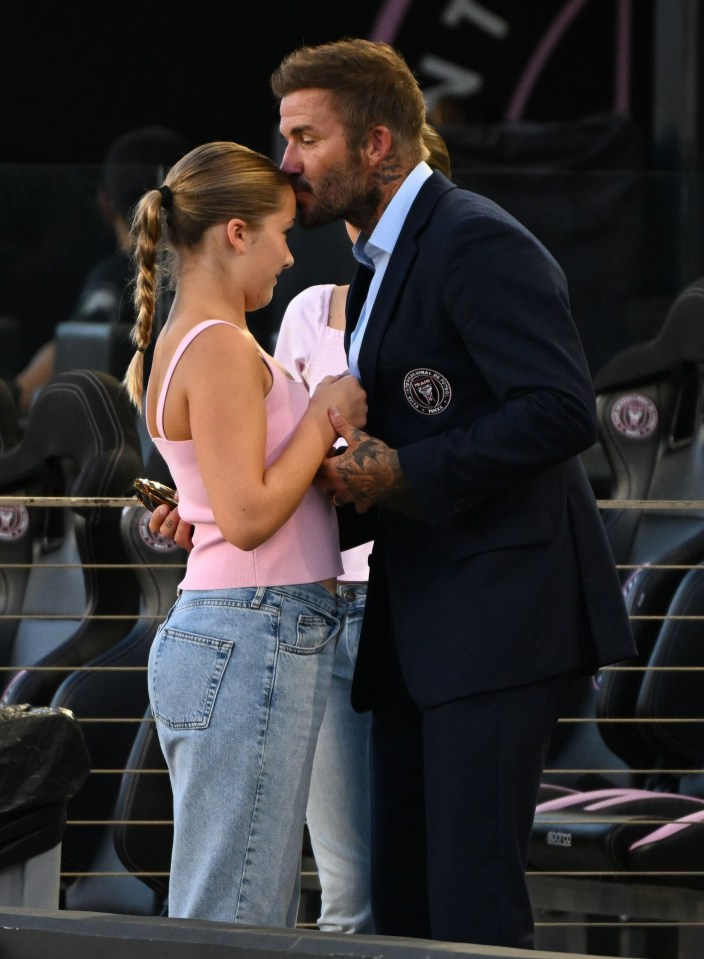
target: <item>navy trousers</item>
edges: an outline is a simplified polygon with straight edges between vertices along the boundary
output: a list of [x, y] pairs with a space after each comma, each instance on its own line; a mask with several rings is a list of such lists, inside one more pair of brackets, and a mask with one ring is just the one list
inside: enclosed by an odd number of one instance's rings
[[550, 737], [575, 677], [573, 672], [523, 686], [480, 694], [421, 710], [411, 701], [395, 661], [384, 681], [384, 701], [374, 709], [372, 727], [372, 900], [376, 929], [379, 934], [530, 949], [533, 945], [533, 916], [525, 878], [526, 858], [540, 782]]

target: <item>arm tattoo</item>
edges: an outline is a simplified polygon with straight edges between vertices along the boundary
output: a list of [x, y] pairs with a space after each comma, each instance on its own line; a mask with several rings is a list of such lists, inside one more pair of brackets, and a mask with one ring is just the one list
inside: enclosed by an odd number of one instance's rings
[[380, 440], [360, 431], [355, 431], [352, 444], [336, 463], [339, 477], [348, 494], [355, 502], [357, 506], [366, 509], [378, 503], [401, 512], [414, 516], [421, 516], [422, 512], [413, 500], [401, 470], [397, 451], [389, 447]]

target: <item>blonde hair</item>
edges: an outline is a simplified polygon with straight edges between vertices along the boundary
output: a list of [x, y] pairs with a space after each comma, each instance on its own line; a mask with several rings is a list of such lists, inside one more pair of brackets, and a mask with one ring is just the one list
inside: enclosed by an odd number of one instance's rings
[[451, 161], [448, 149], [445, 140], [437, 130], [430, 123], [426, 122], [423, 126], [423, 141], [428, 150], [428, 156], [426, 162], [434, 169], [439, 171], [448, 178], [451, 178]]
[[130, 336], [137, 350], [126, 372], [123, 383], [134, 405], [141, 410], [144, 384], [144, 354], [151, 341], [159, 283], [174, 271], [179, 251], [196, 247], [209, 227], [238, 217], [254, 228], [265, 218], [281, 208], [286, 192], [291, 189], [288, 178], [270, 158], [239, 144], [227, 141], [215, 141], [198, 146], [176, 162], [167, 174], [161, 187], [146, 191], [136, 206], [131, 223], [132, 255], [135, 267], [134, 305], [137, 317]]

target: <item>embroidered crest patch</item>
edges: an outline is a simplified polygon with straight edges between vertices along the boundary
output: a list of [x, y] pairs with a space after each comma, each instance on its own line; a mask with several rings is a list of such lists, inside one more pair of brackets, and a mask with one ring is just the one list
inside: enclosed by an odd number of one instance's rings
[[611, 422], [616, 429], [627, 437], [635, 439], [642, 439], [652, 434], [658, 424], [658, 415], [656, 406], [648, 397], [637, 393], [621, 395], [613, 404], [611, 408]]
[[441, 373], [431, 369], [422, 368], [411, 370], [405, 375], [403, 383], [404, 393], [408, 402], [416, 411], [425, 415], [433, 415], [441, 412], [447, 408], [451, 400], [452, 392], [449, 382]]

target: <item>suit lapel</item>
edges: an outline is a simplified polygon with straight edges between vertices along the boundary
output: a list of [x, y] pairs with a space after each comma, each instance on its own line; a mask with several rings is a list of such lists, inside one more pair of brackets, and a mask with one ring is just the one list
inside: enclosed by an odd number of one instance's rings
[[[396, 243], [368, 320], [359, 355], [359, 366], [362, 384], [367, 392], [368, 403], [371, 405], [378, 362], [379, 349], [386, 328], [396, 311], [396, 304], [418, 252], [418, 234], [441, 197], [449, 190], [457, 188], [440, 173], [436, 172], [426, 180], [412, 204]], [[345, 345], [347, 349], [352, 330], [357, 322], [373, 272], [360, 264], [350, 287], [346, 306], [347, 320], [345, 338]]]
[[417, 246], [414, 233], [409, 233], [404, 226], [395, 246], [368, 319], [358, 359], [361, 381], [367, 392], [367, 400], [370, 405], [373, 392], [379, 356], [379, 350], [386, 328], [396, 312], [395, 306], [401, 294], [409, 272], [417, 256]]
[[345, 352], [348, 353], [352, 333], [357, 324], [362, 307], [366, 298], [371, 280], [374, 274], [372, 270], [360, 263], [358, 266], [348, 291], [346, 302], [346, 327], [344, 337]]

